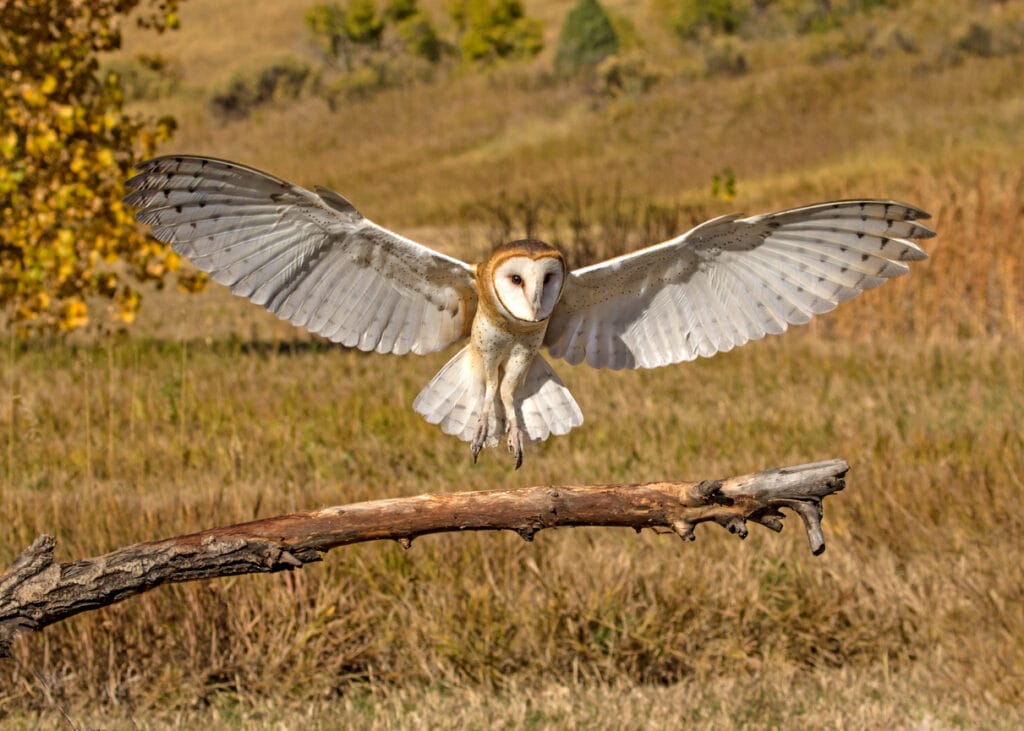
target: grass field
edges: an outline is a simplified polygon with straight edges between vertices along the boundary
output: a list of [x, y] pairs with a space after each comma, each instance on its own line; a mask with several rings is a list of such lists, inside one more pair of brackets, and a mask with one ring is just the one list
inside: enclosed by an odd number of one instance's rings
[[[129, 34], [126, 54], [155, 49], [182, 64], [182, 83], [172, 96], [137, 103], [140, 111], [177, 114], [182, 127], [168, 150], [206, 153], [255, 164], [302, 183], [332, 185], [385, 226], [464, 257], [480, 255], [494, 239], [532, 231], [559, 241], [580, 264], [728, 210], [756, 212], [841, 196], [883, 196], [908, 200], [934, 213], [929, 262], [804, 328], [714, 358], [654, 371], [610, 373], [558, 366], [587, 417], [583, 428], [530, 450], [519, 473], [497, 452], [472, 465], [467, 447], [419, 419], [409, 404], [449, 354], [401, 359], [346, 351], [316, 342], [217, 287], [193, 298], [173, 291], [149, 292], [138, 322], [125, 334], [91, 332], [58, 342], [5, 342], [0, 358], [0, 566], [42, 532], [55, 534], [62, 561], [123, 545], [278, 513], [379, 497], [521, 485], [707, 478], [838, 456], [852, 463], [847, 489], [826, 502], [827, 553], [813, 558], [793, 518], [780, 536], [755, 528], [744, 543], [716, 528], [698, 529], [698, 542], [606, 529], [546, 530], [530, 545], [511, 533], [422, 537], [409, 552], [393, 544], [351, 546], [300, 572], [167, 587], [22, 638], [11, 661], [0, 661], [0, 725], [16, 727], [457, 728], [1020, 728], [1024, 723], [1024, 528], [1018, 504], [1024, 487], [1024, 292], [1024, 98], [1020, 52], [953, 55], [972, 22], [1019, 35], [1024, 3], [910, 2], [852, 20], [845, 33], [883, 40], [897, 25], [917, 40], [917, 52], [871, 51], [822, 62], [814, 52], [842, 36], [742, 39], [751, 71], [734, 79], [693, 74], [693, 53], [666, 35], [649, 3], [608, 3], [633, 20], [663, 78], [645, 95], [607, 98], [545, 75], [550, 52], [533, 64], [391, 89], [333, 112], [316, 97], [259, 110], [245, 121], [216, 125], [205, 106], [209, 88], [243, 64], [260, 64], [270, 48], [310, 55], [300, 20], [305, 2], [187, 0], [180, 32], [159, 38]], [[711, 178], [729, 169], [737, 176], [738, 194], [728, 202], [710, 195]], [[546, 19], [550, 43], [569, 2], [526, 4]], [[585, 220], [582, 236], [571, 234], [573, 216]]]

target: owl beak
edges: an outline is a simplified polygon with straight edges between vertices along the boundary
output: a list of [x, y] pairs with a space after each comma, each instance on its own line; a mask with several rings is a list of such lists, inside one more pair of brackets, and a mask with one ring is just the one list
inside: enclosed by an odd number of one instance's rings
[[541, 301], [543, 293], [543, 287], [537, 287], [530, 298], [530, 304], [532, 317], [532, 321], [539, 322], [541, 319], [539, 315], [541, 310]]

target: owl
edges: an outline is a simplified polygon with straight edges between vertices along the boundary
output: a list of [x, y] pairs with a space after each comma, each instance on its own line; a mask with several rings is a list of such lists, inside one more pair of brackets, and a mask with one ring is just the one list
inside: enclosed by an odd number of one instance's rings
[[433, 250], [370, 222], [343, 196], [322, 187], [309, 191], [247, 166], [202, 156], [167, 156], [141, 163], [125, 202], [139, 209], [136, 218], [213, 279], [295, 325], [351, 348], [395, 354], [436, 352], [469, 338], [417, 396], [412, 407], [429, 422], [470, 444], [474, 462], [482, 449], [505, 442], [517, 468], [522, 465], [524, 446], [566, 433], [583, 423], [580, 407], [543, 355], [597, 368], [652, 368], [710, 356], [805, 322], [866, 290], [908, 271], [907, 262], [925, 259], [927, 255], [913, 240], [935, 235], [918, 221], [929, 215], [914, 206], [883, 200], [843, 200], [749, 217], [721, 215], [665, 242], [570, 272], [561, 251], [538, 240], [520, 240], [498, 246], [485, 261], [472, 265]]

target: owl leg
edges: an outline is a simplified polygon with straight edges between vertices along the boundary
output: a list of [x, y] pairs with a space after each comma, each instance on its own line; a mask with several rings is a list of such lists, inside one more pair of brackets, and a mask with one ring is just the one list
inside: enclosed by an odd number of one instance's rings
[[523, 462], [524, 452], [522, 434], [519, 422], [519, 414], [515, 402], [515, 394], [520, 382], [507, 377], [501, 386], [501, 400], [506, 416], [507, 447], [509, 452], [515, 460], [515, 469], [519, 469]]
[[475, 464], [480, 452], [484, 447], [495, 446], [501, 430], [501, 404], [497, 398], [497, 389], [495, 385], [496, 379], [488, 378], [481, 412], [478, 418], [473, 440], [470, 446]]

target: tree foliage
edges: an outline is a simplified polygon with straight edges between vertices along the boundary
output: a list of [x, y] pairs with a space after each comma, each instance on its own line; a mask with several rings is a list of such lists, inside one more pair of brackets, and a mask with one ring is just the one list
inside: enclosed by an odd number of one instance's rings
[[433, 24], [425, 13], [419, 10], [398, 19], [397, 24], [398, 34], [406, 51], [416, 57], [425, 59], [432, 63], [439, 62], [446, 50], [446, 45], [437, 32]]
[[716, 33], [735, 34], [750, 14], [751, 10], [751, 0], [676, 0], [671, 23], [677, 33], [684, 38], [695, 38], [703, 29]]
[[323, 3], [313, 6], [305, 15], [306, 24], [329, 60], [348, 71], [380, 60], [378, 52], [386, 35], [393, 26], [396, 31], [400, 47], [412, 55], [434, 63], [440, 59], [446, 47], [426, 13], [418, 8], [416, 0], [393, 0], [385, 5], [383, 13], [379, 12], [373, 0], [350, 0], [349, 4]]
[[561, 73], [572, 73], [585, 66], [595, 66], [608, 57], [616, 53], [619, 48], [619, 40], [610, 18], [602, 6], [595, 0], [579, 0], [570, 11], [561, 29], [555, 61], [555, 70]]
[[[145, 236], [134, 224], [132, 213], [122, 203], [125, 181], [137, 161], [153, 154], [157, 143], [172, 135], [173, 119], [146, 120], [125, 111], [117, 74], [100, 74], [97, 56], [120, 47], [119, 21], [142, 5], [138, 22], [161, 31], [177, 26], [177, 0], [4, 0], [0, 8], [0, 99], [3, 105], [0, 132], [0, 301], [8, 320], [24, 331], [71, 331], [90, 322], [90, 301], [100, 298], [112, 304], [112, 314], [124, 321], [133, 320], [141, 299], [133, 284], [149, 281], [162, 284], [169, 273], [178, 270], [179, 260], [168, 246]], [[178, 276], [181, 283], [194, 289], [201, 280], [194, 276]]]
[[501, 59], [522, 59], [535, 57], [543, 49], [542, 24], [537, 20], [526, 16], [521, 0], [449, 0], [447, 7], [450, 16], [459, 30], [459, 46], [463, 60], [471, 62], [493, 63]]
[[[378, 12], [374, 0], [351, 0], [347, 4], [333, 3], [321, 3], [314, 6], [307, 11], [305, 18], [306, 24], [330, 61], [341, 65], [347, 70], [351, 70], [355, 64], [354, 56], [359, 47], [372, 50], [379, 48], [385, 28], [385, 17]], [[400, 6], [398, 12], [404, 12]]]

